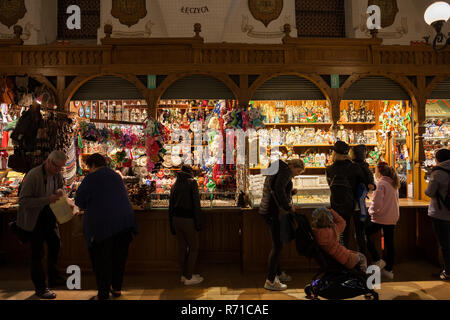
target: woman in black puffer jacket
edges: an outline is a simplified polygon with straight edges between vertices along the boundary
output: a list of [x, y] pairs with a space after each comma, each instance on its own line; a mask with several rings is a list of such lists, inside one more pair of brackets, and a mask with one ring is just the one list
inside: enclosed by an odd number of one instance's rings
[[185, 285], [193, 285], [202, 282], [203, 278], [198, 275], [193, 274], [198, 254], [198, 233], [201, 229], [200, 204], [199, 192], [197, 183], [193, 178], [193, 174], [192, 169], [188, 166], [182, 166], [181, 171], [177, 174], [177, 179], [171, 190], [169, 206], [169, 217], [170, 227], [172, 234], [177, 236], [179, 247], [179, 253], [180, 265], [182, 273], [181, 280]]
[[343, 237], [343, 243], [346, 248], [349, 244], [349, 227], [351, 219], [355, 213], [355, 209], [356, 201], [355, 197], [358, 184], [363, 183], [367, 185], [368, 183], [365, 178], [361, 168], [356, 164], [351, 161], [348, 155], [349, 149], [348, 144], [342, 141], [337, 141], [333, 148], [333, 164], [326, 168], [326, 173], [327, 181], [330, 187], [331, 194], [330, 199], [331, 208], [336, 211], [339, 215], [343, 217], [346, 222], [346, 227], [342, 235]]

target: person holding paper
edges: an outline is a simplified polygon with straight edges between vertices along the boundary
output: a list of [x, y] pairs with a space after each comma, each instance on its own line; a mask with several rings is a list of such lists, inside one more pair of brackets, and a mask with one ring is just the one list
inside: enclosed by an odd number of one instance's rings
[[[57, 267], [57, 262], [60, 246], [60, 237], [58, 224], [54, 215], [49, 206], [63, 196], [63, 179], [61, 173], [62, 168], [64, 167], [67, 159], [65, 153], [61, 151], [53, 151], [42, 165], [36, 167], [29, 171], [25, 177], [21, 186], [19, 197], [19, 208], [17, 218], [17, 226], [28, 233], [30, 242], [31, 252], [31, 278], [35, 288], [35, 292], [37, 296], [43, 299], [52, 299], [56, 298], [56, 294], [49, 289], [50, 288], [66, 284], [65, 279], [58, 274]], [[44, 256], [44, 242], [47, 243], [48, 252], [47, 257], [48, 279], [48, 287], [46, 284], [46, 279], [42, 264], [42, 259]]]
[[121, 292], [129, 245], [133, 237], [133, 233], [137, 233], [135, 215], [129, 200], [127, 190], [121, 177], [110, 168], [106, 166], [106, 159], [101, 155], [97, 153], [87, 157], [86, 163], [90, 172], [84, 179], [76, 192], [75, 203], [80, 209], [84, 209], [83, 224], [84, 236], [89, 252], [98, 287], [98, 295], [92, 298], [96, 300], [104, 300], [109, 298], [110, 291], [115, 298], [121, 296]]

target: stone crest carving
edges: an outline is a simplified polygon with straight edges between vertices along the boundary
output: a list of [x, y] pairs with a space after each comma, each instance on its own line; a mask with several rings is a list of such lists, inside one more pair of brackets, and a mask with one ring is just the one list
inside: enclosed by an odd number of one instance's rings
[[249, 9], [252, 15], [256, 20], [261, 21], [267, 28], [271, 21], [276, 20], [280, 15], [282, 11], [283, 7], [283, 0], [248, 0]]
[[375, 5], [379, 6], [381, 10], [381, 27], [384, 28], [391, 26], [394, 22], [397, 14], [399, 11], [397, 3], [397, 0], [369, 0], [368, 2], [368, 6]]
[[112, 0], [112, 6], [111, 15], [119, 20], [123, 24], [129, 27], [138, 23], [139, 20], [146, 17], [147, 13], [146, 4], [146, 0]]
[[0, 23], [4, 24], [9, 28], [15, 24], [24, 17], [27, 11], [25, 5], [24, 0], [0, 0]]

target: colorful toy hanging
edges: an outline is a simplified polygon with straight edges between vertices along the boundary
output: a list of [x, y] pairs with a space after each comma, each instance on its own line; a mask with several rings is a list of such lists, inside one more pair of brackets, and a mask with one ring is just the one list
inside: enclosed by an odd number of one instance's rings
[[404, 114], [403, 107], [403, 101], [401, 101], [393, 107], [389, 108], [389, 101], [385, 101], [384, 111], [380, 115], [379, 120], [381, 124], [381, 129], [378, 129], [382, 136], [385, 140], [389, 135], [393, 134], [400, 137], [405, 137], [409, 134], [407, 126], [411, 123], [411, 112]]
[[157, 163], [161, 161], [166, 151], [162, 146], [166, 142], [168, 138], [169, 131], [160, 123], [152, 119], [148, 119], [144, 126], [145, 142], [146, 150], [148, 158], [147, 163], [147, 169], [150, 174], [155, 168]]

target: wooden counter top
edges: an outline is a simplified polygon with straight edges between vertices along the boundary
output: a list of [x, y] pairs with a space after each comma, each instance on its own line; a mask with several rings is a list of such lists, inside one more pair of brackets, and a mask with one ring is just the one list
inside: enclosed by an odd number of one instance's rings
[[429, 204], [429, 202], [423, 200], [419, 200], [407, 198], [402, 198], [404, 199], [399, 199], [399, 204], [400, 208], [427, 208]]

